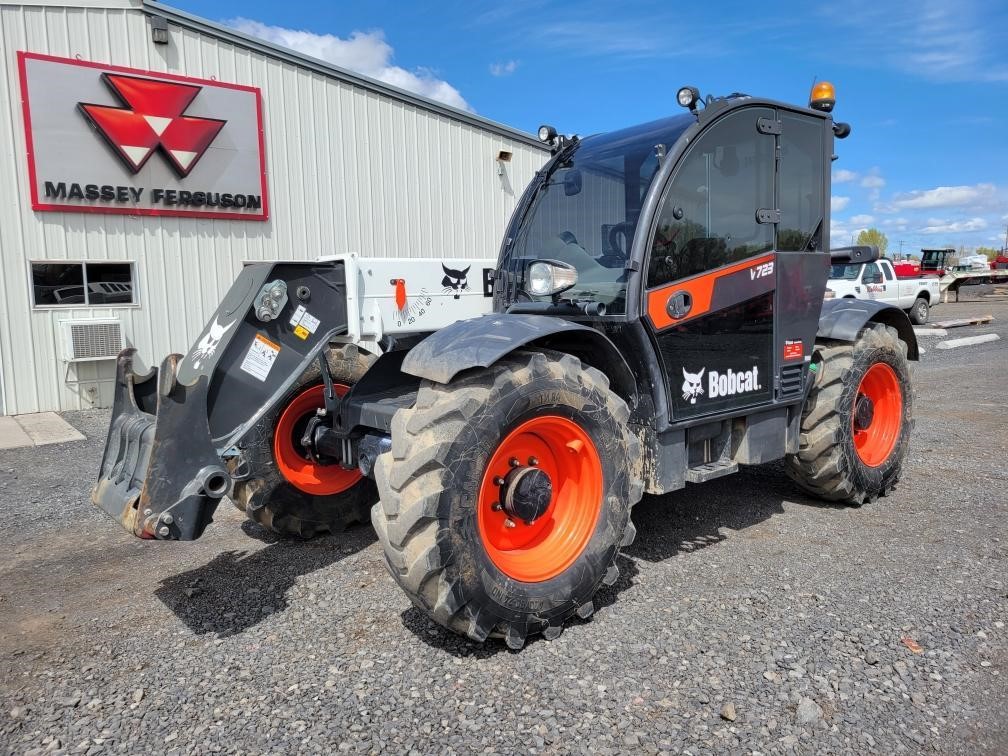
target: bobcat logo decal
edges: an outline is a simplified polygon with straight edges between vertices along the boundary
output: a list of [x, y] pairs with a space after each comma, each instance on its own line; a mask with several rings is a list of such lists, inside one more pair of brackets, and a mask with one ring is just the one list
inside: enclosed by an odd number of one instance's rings
[[456, 270], [448, 268], [443, 262], [442, 267], [445, 274], [442, 280], [442, 284], [444, 293], [453, 293], [455, 300], [459, 299], [461, 292], [469, 290], [467, 279], [467, 275], [471, 267], [471, 265], [463, 270]]
[[697, 373], [689, 373], [683, 367], [684, 382], [682, 386], [682, 396], [684, 400], [689, 399], [691, 404], [695, 404], [698, 396], [704, 393], [702, 385], [702, 377], [705, 371], [704, 367]]
[[191, 356], [192, 365], [195, 370], [199, 370], [204, 362], [209, 359], [215, 354], [220, 342], [226, 333], [234, 326], [237, 321], [233, 321], [226, 326], [222, 326], [216, 319], [211, 325], [206, 335], [201, 339], [193, 350]]

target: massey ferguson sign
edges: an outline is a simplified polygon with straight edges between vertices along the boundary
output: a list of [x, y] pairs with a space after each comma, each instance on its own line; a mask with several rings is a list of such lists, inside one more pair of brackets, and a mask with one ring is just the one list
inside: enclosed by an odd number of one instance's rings
[[260, 91], [254, 88], [22, 52], [18, 52], [33, 210], [178, 216], [225, 219], [266, 220], [268, 216]]

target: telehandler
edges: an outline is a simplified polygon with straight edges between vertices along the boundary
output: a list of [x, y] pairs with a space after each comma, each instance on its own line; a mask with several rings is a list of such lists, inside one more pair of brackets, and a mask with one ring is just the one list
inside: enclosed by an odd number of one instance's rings
[[569, 618], [592, 616], [596, 590], [617, 580], [617, 556], [636, 536], [630, 510], [645, 492], [662, 494], [778, 459], [798, 486], [817, 497], [858, 506], [888, 494], [898, 481], [913, 423], [909, 362], [919, 358], [913, 328], [903, 311], [876, 301], [823, 300], [830, 263], [830, 169], [835, 141], [851, 128], [832, 119], [833, 87], [820, 82], [806, 108], [744, 95], [703, 98], [693, 86], [677, 91], [681, 115], [606, 134], [570, 138], [545, 125], [538, 135], [553, 151], [516, 206], [496, 259], [369, 259], [347, 254], [306, 262], [263, 263], [243, 270], [188, 355], [173, 354], [145, 375], [134, 372], [132, 349], [119, 355], [112, 421], [93, 502], [142, 539], [191, 540], [202, 535], [221, 499], [228, 497], [252, 519], [283, 535], [307, 537], [371, 518], [392, 576], [415, 604], [437, 622], [478, 642], [496, 636], [516, 650], [534, 633], [556, 638]]

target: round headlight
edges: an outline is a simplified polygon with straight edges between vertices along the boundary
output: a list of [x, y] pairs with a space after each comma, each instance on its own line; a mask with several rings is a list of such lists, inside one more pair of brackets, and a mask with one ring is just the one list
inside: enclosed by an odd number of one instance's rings
[[557, 137], [557, 130], [552, 126], [543, 124], [538, 131], [538, 136], [539, 140], [545, 143], [551, 142]]
[[529, 292], [536, 296], [544, 296], [552, 293], [554, 285], [553, 266], [543, 262], [536, 262], [530, 265], [528, 273], [528, 278]]
[[677, 100], [679, 105], [685, 108], [693, 108], [699, 97], [699, 91], [695, 87], [687, 86], [679, 89], [677, 93]]

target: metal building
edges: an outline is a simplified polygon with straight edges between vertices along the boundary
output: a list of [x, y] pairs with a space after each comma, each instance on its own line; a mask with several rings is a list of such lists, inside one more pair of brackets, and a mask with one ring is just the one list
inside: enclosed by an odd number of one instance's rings
[[0, 412], [8, 414], [105, 406], [110, 402], [116, 349], [132, 344], [147, 363], [172, 351], [185, 352], [245, 262], [276, 259], [310, 259], [323, 254], [355, 252], [363, 256], [468, 258], [494, 255], [517, 197], [549, 155], [535, 137], [261, 41], [157, 3], [138, 0], [0, 0], [0, 58], [3, 68], [0, 113], [0, 287]]

